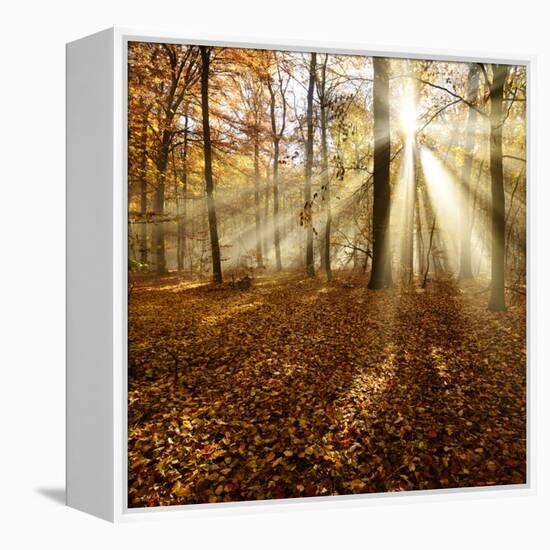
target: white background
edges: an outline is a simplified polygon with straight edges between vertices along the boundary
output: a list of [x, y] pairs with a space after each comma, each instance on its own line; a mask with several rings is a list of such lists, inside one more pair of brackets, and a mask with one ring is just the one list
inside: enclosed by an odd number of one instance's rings
[[[204, 0], [44, 1], [4, 0], [1, 5], [0, 124], [0, 247], [0, 336], [0, 502], [1, 514], [0, 543], [5, 548], [192, 548], [355, 548], [515, 548], [549, 548], [549, 505], [548, 456], [549, 445], [548, 412], [548, 282], [549, 197], [548, 188], [550, 69], [548, 17], [541, 1], [414, 1], [408, 0], [268, 1]], [[320, 507], [307, 511], [155, 521], [114, 526], [61, 505], [64, 476], [64, 43], [112, 25], [184, 35], [188, 33], [257, 40], [305, 40], [362, 43], [365, 47], [455, 50], [466, 54], [538, 55], [537, 103], [535, 107], [536, 141], [531, 150], [536, 156], [536, 199], [531, 205], [538, 231], [532, 252], [539, 283], [534, 301], [538, 309], [537, 389], [538, 496], [427, 502], [419, 498], [416, 504], [376, 505], [334, 511]]]

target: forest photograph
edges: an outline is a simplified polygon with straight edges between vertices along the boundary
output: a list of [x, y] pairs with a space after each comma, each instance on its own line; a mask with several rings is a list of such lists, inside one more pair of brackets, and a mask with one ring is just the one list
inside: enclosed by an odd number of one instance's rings
[[527, 480], [527, 71], [524, 65], [246, 48], [142, 42], [128, 43], [127, 145], [128, 219], [128, 507], [132, 508], [525, 484]]

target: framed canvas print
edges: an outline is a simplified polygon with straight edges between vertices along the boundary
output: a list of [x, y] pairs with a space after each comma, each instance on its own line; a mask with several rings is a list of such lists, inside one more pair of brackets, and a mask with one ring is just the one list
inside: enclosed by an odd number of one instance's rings
[[494, 489], [529, 492], [533, 485], [529, 410], [531, 363], [528, 351], [529, 241], [531, 60], [383, 51], [309, 44], [246, 44], [233, 41], [164, 37], [111, 29], [67, 45], [67, 314], [67, 488], [69, 505], [110, 520], [248, 506], [343, 505], [380, 496], [439, 498], [450, 493], [494, 494]]

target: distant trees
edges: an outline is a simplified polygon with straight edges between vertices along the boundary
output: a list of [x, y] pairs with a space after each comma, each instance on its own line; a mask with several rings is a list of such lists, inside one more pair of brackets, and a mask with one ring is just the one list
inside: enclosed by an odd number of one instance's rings
[[[269, 68], [266, 82], [270, 99], [270, 110], [271, 132], [273, 151], [273, 170], [272, 175], [273, 197], [273, 205], [274, 243], [276, 266], [276, 271], [281, 271], [282, 267], [280, 238], [281, 229], [280, 212], [279, 166], [280, 158], [280, 144], [285, 130], [287, 115], [287, 103], [285, 94], [288, 83], [288, 78], [285, 83], [281, 69], [278, 62], [277, 53], [273, 53], [275, 65], [273, 76]], [[279, 96], [280, 106], [280, 121], [277, 123], [277, 95]]]
[[[209, 47], [132, 43], [129, 48], [128, 188], [131, 268], [165, 273], [171, 268], [199, 278], [210, 272], [215, 283], [223, 280], [222, 271], [304, 269], [310, 278], [319, 270], [329, 282], [340, 269], [355, 269], [366, 274], [371, 290], [393, 286], [392, 266], [400, 273], [399, 284], [427, 283], [431, 274], [457, 277], [463, 281], [491, 277], [490, 309], [505, 310], [505, 287], [522, 284], [525, 278], [525, 131], [524, 126], [525, 70], [515, 67], [406, 60]], [[402, 112], [410, 83], [415, 82], [414, 98], [413, 133], [404, 131]], [[405, 162], [412, 162], [407, 186], [400, 186]], [[425, 162], [427, 157], [435, 159], [430, 173]], [[484, 132], [480, 120], [491, 121]]]
[[153, 227], [153, 235], [152, 242], [154, 254], [156, 271], [161, 274], [167, 272], [165, 248], [165, 198], [166, 174], [174, 138], [179, 130], [177, 123], [180, 108], [186, 95], [198, 80], [199, 76], [199, 67], [197, 61], [198, 52], [195, 47], [182, 48], [176, 45], [162, 44], [155, 61], [167, 64], [168, 79], [167, 86], [161, 85], [158, 95], [160, 99], [157, 114], [159, 121], [159, 130], [157, 150], [155, 157], [157, 180], [156, 187], [153, 198], [153, 210], [156, 218], [156, 222]]
[[150, 190], [149, 163], [150, 158], [149, 149], [151, 140], [150, 131], [152, 105], [149, 99], [147, 92], [149, 85], [151, 66], [151, 60], [154, 50], [138, 45], [129, 50], [129, 63], [130, 67], [128, 84], [133, 93], [129, 94], [128, 101], [128, 203], [132, 206], [132, 196], [135, 195], [139, 198], [134, 202], [136, 210], [133, 218], [139, 221], [137, 236], [137, 252], [135, 260], [139, 266], [147, 266], [149, 259], [148, 238], [147, 234], [148, 196]]
[[[243, 124], [247, 135], [252, 145], [253, 167], [254, 202], [255, 234], [256, 240], [255, 245], [256, 267], [265, 268], [262, 240], [262, 234], [265, 230], [262, 219], [261, 197], [262, 185], [262, 177], [260, 167], [260, 162], [262, 142], [265, 138], [264, 119], [266, 112], [264, 86], [262, 71], [252, 62], [248, 62], [245, 66], [248, 74], [244, 74], [240, 86], [240, 96], [246, 108]], [[254, 55], [251, 61], [255, 61]]]

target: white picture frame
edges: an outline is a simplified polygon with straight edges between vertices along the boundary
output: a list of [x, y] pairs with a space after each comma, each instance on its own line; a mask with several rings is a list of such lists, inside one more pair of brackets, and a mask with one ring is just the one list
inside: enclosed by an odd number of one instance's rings
[[[393, 51], [360, 45], [294, 41], [287, 43], [265, 40], [252, 43], [230, 38], [151, 33], [117, 28], [111, 28], [67, 44], [66, 171], [67, 199], [67, 272], [66, 469], [67, 505], [112, 522], [158, 517], [184, 517], [190, 514], [228, 514], [294, 508], [367, 506], [373, 504], [471, 498], [493, 498], [503, 495], [529, 496], [536, 492], [535, 431], [533, 412], [536, 406], [534, 330], [536, 282], [533, 251], [535, 225], [533, 204], [536, 200], [533, 154], [535, 148], [533, 126], [535, 58], [439, 51], [419, 51], [403, 48]], [[128, 41], [140, 41], [321, 52], [452, 61], [471, 61], [525, 65], [528, 77], [527, 128], [528, 302], [527, 419], [527, 484], [519, 485], [328, 497], [315, 497], [281, 500], [191, 505], [141, 509], [127, 509], [127, 184], [126, 178], [127, 48]]]

